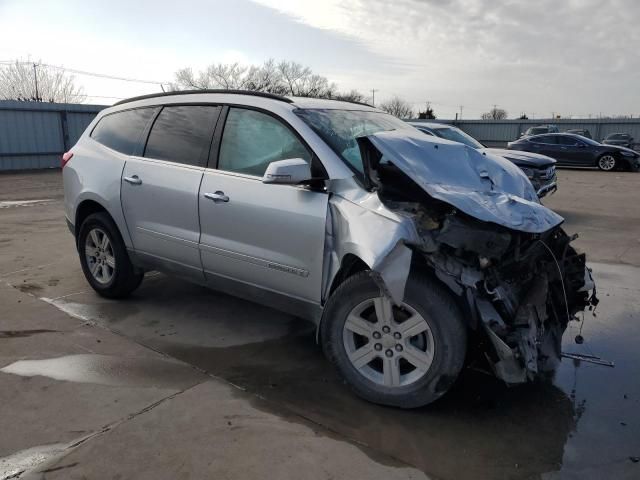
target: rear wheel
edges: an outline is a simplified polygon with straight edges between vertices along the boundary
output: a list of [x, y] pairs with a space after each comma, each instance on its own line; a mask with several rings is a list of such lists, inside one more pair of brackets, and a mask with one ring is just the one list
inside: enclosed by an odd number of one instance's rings
[[136, 271], [131, 263], [123, 241], [117, 227], [109, 215], [104, 212], [90, 214], [81, 224], [77, 241], [81, 267], [88, 282], [97, 293], [108, 298], [122, 298], [127, 296], [139, 286], [145, 273]]
[[372, 402], [406, 408], [418, 407], [433, 402], [447, 391], [457, 377], [463, 364], [466, 352], [466, 333], [461, 314], [450, 294], [439, 285], [425, 276], [412, 275], [407, 283], [404, 303], [396, 307], [380, 290], [368, 272], [361, 272], [348, 279], [336, 290], [327, 303], [321, 331], [322, 346], [327, 356], [358, 395]]
[[616, 168], [617, 162], [614, 156], [610, 154], [603, 154], [598, 160], [598, 168], [603, 171], [610, 171]]

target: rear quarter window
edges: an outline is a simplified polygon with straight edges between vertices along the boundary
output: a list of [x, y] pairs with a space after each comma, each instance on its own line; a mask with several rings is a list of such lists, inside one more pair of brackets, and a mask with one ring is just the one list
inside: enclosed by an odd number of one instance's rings
[[136, 153], [136, 149], [140, 146], [142, 136], [148, 124], [157, 110], [156, 108], [142, 108], [109, 114], [100, 119], [98, 123], [94, 128], [90, 135], [96, 141], [112, 149], [124, 154], [129, 155]]

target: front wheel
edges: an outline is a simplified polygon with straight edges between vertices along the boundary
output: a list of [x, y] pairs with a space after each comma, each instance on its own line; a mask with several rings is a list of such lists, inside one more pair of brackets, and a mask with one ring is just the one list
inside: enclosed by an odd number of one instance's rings
[[122, 298], [128, 296], [139, 286], [143, 279], [144, 273], [135, 270], [129, 258], [123, 241], [117, 227], [109, 215], [103, 212], [90, 214], [82, 223], [77, 240], [81, 266], [84, 274], [91, 287], [100, 295], [109, 298]]
[[404, 302], [401, 306], [395, 306], [380, 290], [368, 272], [361, 272], [348, 279], [336, 290], [327, 303], [322, 324], [321, 339], [324, 352], [358, 395], [371, 402], [405, 408], [415, 408], [431, 403], [446, 393], [457, 377], [463, 365], [466, 352], [466, 332], [459, 309], [448, 292], [434, 281], [423, 275], [411, 275], [407, 283]]
[[603, 154], [598, 160], [598, 168], [603, 171], [610, 171], [615, 169], [617, 165], [617, 162], [614, 156], [610, 154]]

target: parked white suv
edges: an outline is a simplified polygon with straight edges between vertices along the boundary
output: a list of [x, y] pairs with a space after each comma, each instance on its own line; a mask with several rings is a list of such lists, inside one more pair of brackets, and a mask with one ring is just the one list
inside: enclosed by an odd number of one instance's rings
[[559, 228], [564, 219], [540, 204], [529, 180], [513, 163], [454, 142], [427, 136], [405, 123], [369, 106], [333, 101], [242, 92], [208, 92], [167, 93], [127, 100], [101, 112], [63, 160], [66, 217], [77, 244], [81, 265], [88, 282], [101, 296], [121, 298], [136, 290], [147, 270], [160, 270], [310, 319], [318, 324], [318, 338], [325, 352], [359, 396], [378, 403], [414, 408], [436, 400], [451, 387], [471, 350], [507, 383], [522, 383], [558, 366], [562, 333], [577, 312], [596, 301], [586, 259], [569, 245], [571, 239]]

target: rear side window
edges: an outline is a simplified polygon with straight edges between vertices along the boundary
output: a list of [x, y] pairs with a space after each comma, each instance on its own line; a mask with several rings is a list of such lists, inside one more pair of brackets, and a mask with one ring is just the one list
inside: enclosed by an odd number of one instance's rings
[[270, 162], [286, 159], [299, 158], [311, 163], [311, 154], [292, 131], [280, 121], [271, 116], [264, 113], [252, 110], [237, 108], [231, 108], [228, 113], [220, 148], [218, 164], [218, 169], [251, 175], [262, 176]]
[[556, 137], [551, 135], [543, 135], [541, 136], [535, 137], [530, 139], [530, 141], [535, 143], [550, 144], [556, 144]]
[[570, 146], [574, 146], [579, 144], [578, 140], [572, 137], [566, 136], [559, 136], [561, 137], [557, 137], [559, 145]]
[[144, 157], [171, 161], [184, 164], [202, 166], [206, 164], [216, 121], [221, 108], [214, 106], [170, 106], [164, 107], [153, 124], [144, 153]]
[[102, 118], [93, 130], [90, 136], [95, 140], [106, 146], [124, 154], [129, 155], [136, 153], [136, 149], [140, 143], [142, 135], [149, 122], [157, 110], [153, 108], [138, 109], [125, 111], [107, 115]]

